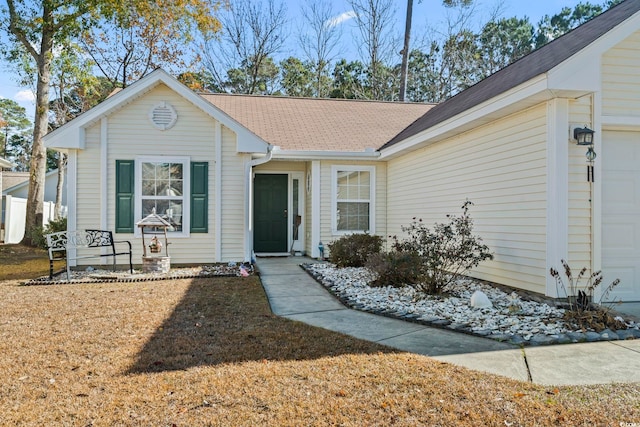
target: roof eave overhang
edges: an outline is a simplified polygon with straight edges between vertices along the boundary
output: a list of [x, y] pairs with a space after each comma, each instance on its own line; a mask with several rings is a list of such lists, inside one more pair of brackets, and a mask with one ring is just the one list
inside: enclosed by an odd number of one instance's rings
[[554, 97], [553, 93], [548, 90], [547, 75], [543, 74], [532, 79], [512, 89], [486, 101], [470, 109], [391, 146], [381, 150], [381, 159], [388, 160], [411, 151], [453, 136], [512, 113], [520, 109], [535, 105]]
[[300, 161], [319, 160], [360, 160], [365, 161], [378, 160], [380, 157], [380, 152], [376, 151], [353, 152], [333, 151], [316, 151], [294, 150], [284, 150], [274, 149], [272, 153], [272, 160], [296, 160]]
[[11, 168], [15, 165], [13, 163], [3, 158], [0, 158], [0, 168]]

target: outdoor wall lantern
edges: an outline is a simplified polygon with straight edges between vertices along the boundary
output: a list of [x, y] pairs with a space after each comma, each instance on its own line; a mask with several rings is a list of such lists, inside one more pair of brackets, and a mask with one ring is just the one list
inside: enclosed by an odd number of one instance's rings
[[577, 127], [573, 129], [573, 136], [577, 144], [583, 146], [588, 146], [588, 149], [585, 155], [586, 155], [588, 165], [587, 166], [587, 182], [594, 182], [594, 168], [593, 164], [596, 157], [596, 153], [593, 149], [594, 137], [594, 131], [586, 127], [586, 124], [583, 128]]
[[595, 132], [585, 126], [584, 128], [575, 128], [573, 132], [574, 139], [577, 141], [577, 145], [593, 145], [593, 136]]

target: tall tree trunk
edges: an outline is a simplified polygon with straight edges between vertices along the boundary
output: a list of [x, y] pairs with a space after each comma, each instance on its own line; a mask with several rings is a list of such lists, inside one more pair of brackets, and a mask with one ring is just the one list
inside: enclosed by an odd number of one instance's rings
[[410, 38], [412, 15], [413, 0], [407, 0], [407, 9], [405, 29], [404, 42], [402, 53], [401, 76], [400, 87], [399, 100], [404, 103], [406, 96], [406, 90], [408, 75], [408, 63], [410, 44]]
[[[33, 55], [37, 65], [38, 71], [36, 90], [36, 98], [32, 153], [29, 169], [30, 173], [26, 212], [25, 229], [25, 235], [21, 243], [32, 246], [36, 245], [32, 232], [43, 224], [43, 213], [44, 191], [46, 168], [46, 150], [42, 139], [48, 130], [49, 92], [50, 86], [51, 60], [53, 49], [53, 38], [54, 30], [53, 25], [45, 26], [40, 44], [40, 51]], [[48, 2], [45, 2], [43, 17], [44, 21], [53, 24], [53, 11], [47, 7]]]

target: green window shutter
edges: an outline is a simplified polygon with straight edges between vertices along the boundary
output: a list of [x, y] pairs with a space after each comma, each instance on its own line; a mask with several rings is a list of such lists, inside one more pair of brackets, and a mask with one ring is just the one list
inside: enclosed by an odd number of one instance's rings
[[190, 211], [190, 233], [208, 233], [208, 162], [191, 162], [191, 188]]
[[134, 193], [135, 181], [134, 170], [135, 164], [134, 160], [116, 160], [116, 180], [115, 233], [134, 233], [134, 206], [135, 200]]

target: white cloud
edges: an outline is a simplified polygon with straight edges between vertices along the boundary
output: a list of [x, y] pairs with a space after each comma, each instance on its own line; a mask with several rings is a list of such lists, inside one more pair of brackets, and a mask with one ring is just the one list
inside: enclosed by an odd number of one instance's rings
[[35, 95], [31, 90], [25, 89], [27, 90], [22, 90], [16, 93], [13, 97], [15, 101], [21, 102], [25, 102], [29, 101], [31, 102], [35, 101]]
[[351, 11], [345, 12], [331, 19], [326, 23], [330, 27], [334, 27], [344, 22], [354, 18], [356, 17], [356, 12], [352, 10]]

